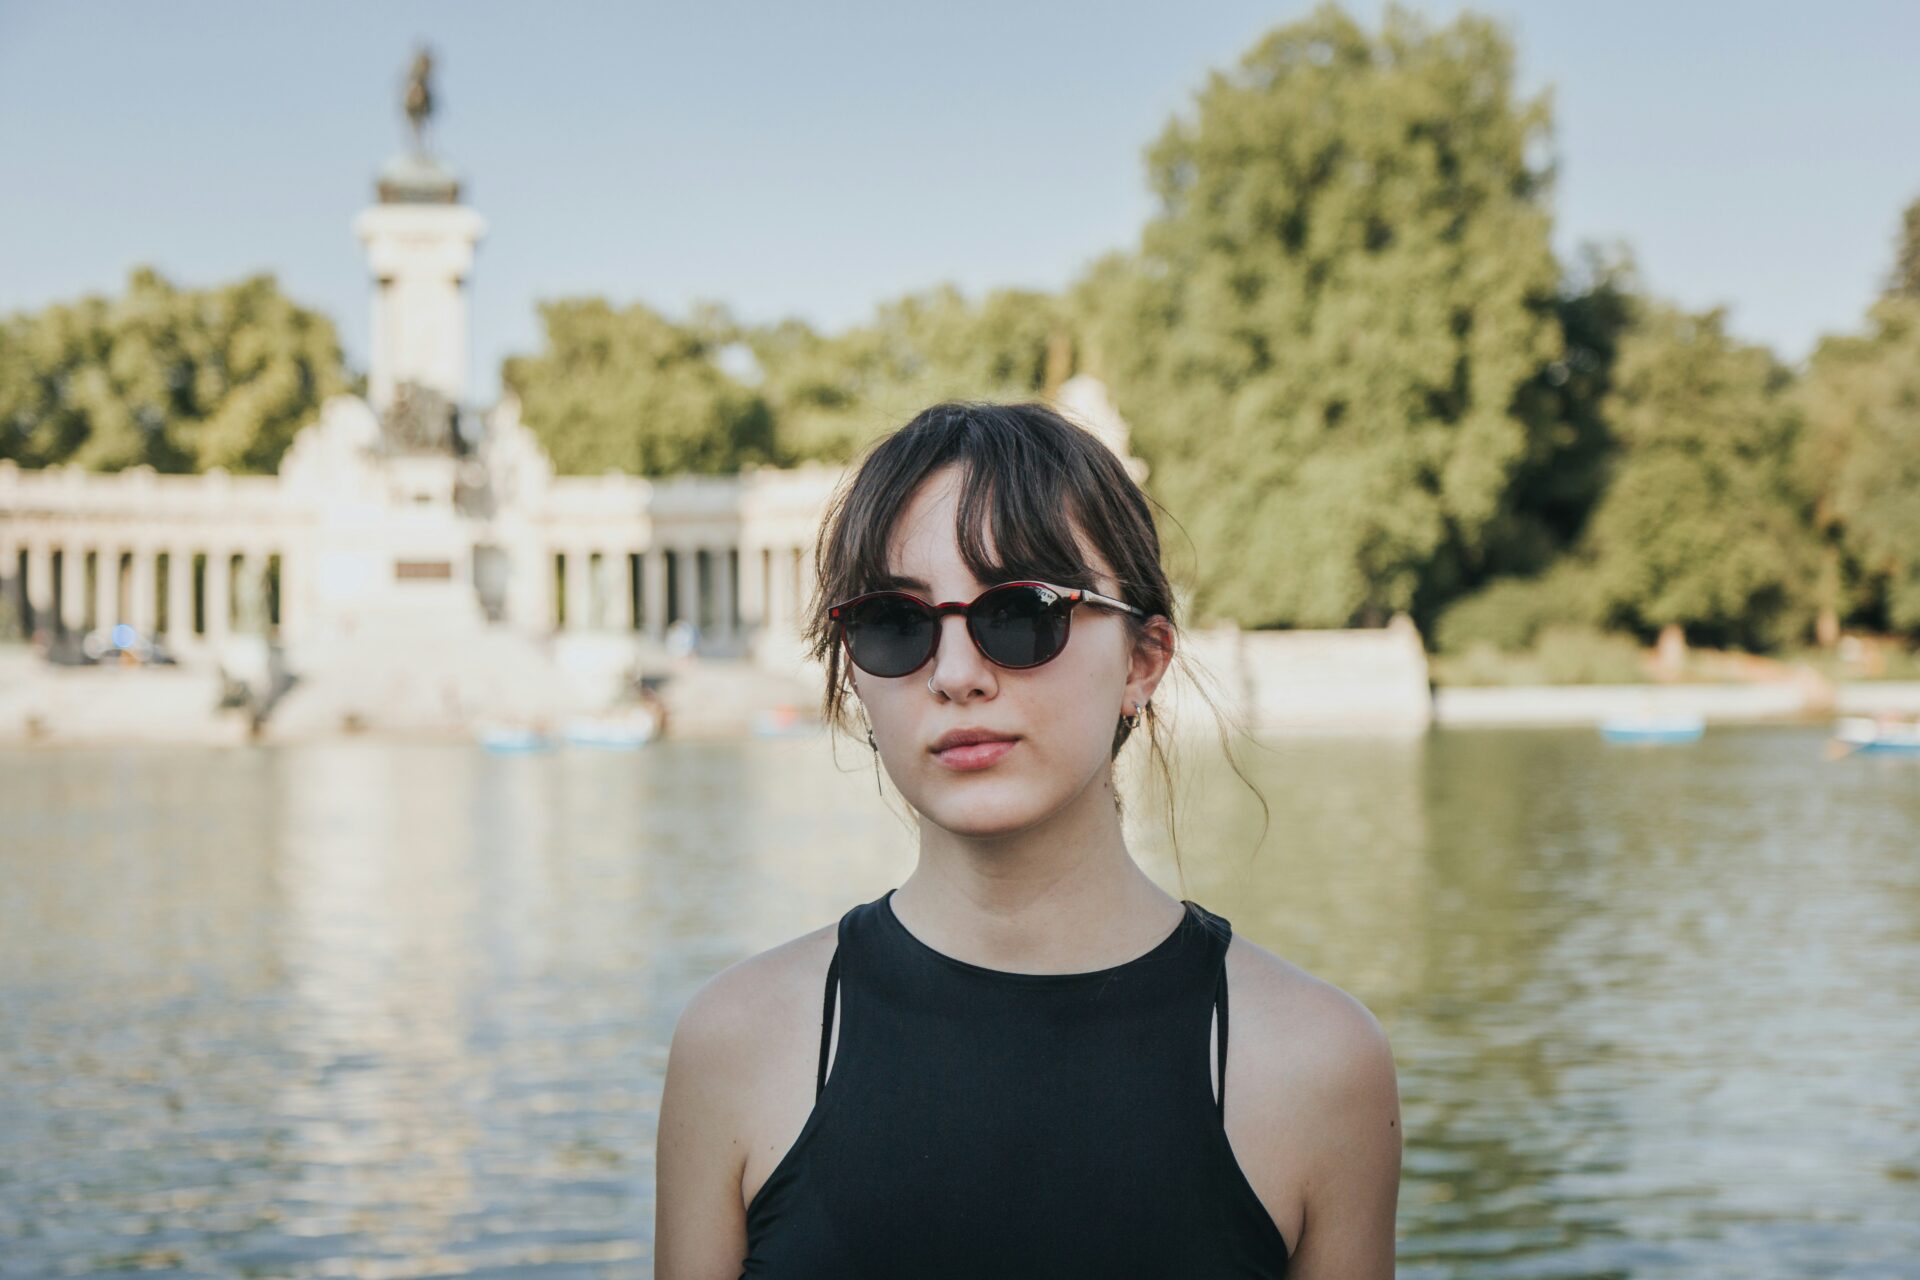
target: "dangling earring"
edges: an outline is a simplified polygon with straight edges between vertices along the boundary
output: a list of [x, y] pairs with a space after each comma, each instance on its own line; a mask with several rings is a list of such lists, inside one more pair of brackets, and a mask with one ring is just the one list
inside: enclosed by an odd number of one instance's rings
[[878, 750], [870, 723], [867, 728], [867, 737], [873, 756], [876, 780], [876, 792], [884, 798], [884, 793], [881, 783]]

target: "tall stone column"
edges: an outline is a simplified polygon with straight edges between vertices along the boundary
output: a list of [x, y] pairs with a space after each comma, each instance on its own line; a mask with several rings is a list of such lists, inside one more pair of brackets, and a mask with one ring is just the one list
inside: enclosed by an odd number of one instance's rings
[[736, 584], [733, 566], [733, 547], [722, 546], [714, 549], [716, 596], [716, 632], [724, 640], [731, 641], [735, 633], [734, 616], [736, 611], [735, 600]]
[[680, 618], [691, 620], [696, 626], [701, 623], [698, 612], [699, 600], [698, 565], [697, 556], [693, 548], [684, 544], [671, 549], [676, 561], [676, 607]]
[[189, 548], [175, 544], [169, 548], [167, 583], [168, 615], [167, 639], [173, 647], [178, 648], [190, 643], [194, 640], [193, 617], [193, 551]]
[[817, 584], [817, 568], [814, 555], [815, 549], [813, 543], [809, 542], [799, 549], [798, 562], [798, 580], [795, 607], [796, 629], [801, 621], [801, 615], [808, 607]]
[[28, 541], [27, 574], [28, 604], [32, 614], [31, 630], [52, 632], [55, 623], [52, 557], [52, 543], [46, 536], [34, 536]]
[[142, 634], [151, 634], [154, 629], [156, 608], [155, 551], [151, 547], [136, 544], [131, 551], [128, 620]]
[[620, 590], [620, 600], [612, 612], [613, 624], [630, 635], [639, 627], [639, 602], [634, 594], [634, 553], [621, 546], [617, 551], [609, 551], [606, 556], [611, 558]]
[[278, 615], [277, 632], [284, 642], [290, 642], [295, 638], [298, 626], [303, 622], [298, 594], [304, 585], [297, 563], [297, 557], [285, 547], [276, 552], [278, 563]]
[[210, 643], [224, 640], [231, 632], [230, 618], [232, 595], [231, 562], [229, 550], [215, 545], [206, 552], [205, 603], [205, 637]]
[[231, 573], [229, 591], [232, 619], [229, 629], [229, 634], [242, 635], [250, 633], [254, 620], [249, 616], [251, 583], [252, 574], [256, 566], [252, 555], [243, 549], [230, 557]]
[[111, 628], [120, 621], [119, 561], [121, 549], [115, 544], [105, 540], [95, 550], [95, 626], [104, 629]]
[[457, 402], [466, 396], [468, 343], [465, 283], [486, 224], [473, 210], [450, 202], [456, 186], [443, 193], [397, 190], [355, 219], [355, 229], [367, 252], [374, 288], [368, 376], [368, 398], [377, 412], [391, 407], [399, 384], [410, 382], [426, 386]]
[[642, 591], [644, 602], [644, 624], [647, 635], [656, 642], [663, 639], [665, 630], [667, 606], [665, 549], [654, 545], [643, 552], [642, 565]]
[[87, 609], [84, 549], [70, 540], [61, 548], [61, 590], [60, 613], [62, 628], [71, 633], [79, 633], [85, 625]]
[[604, 548], [596, 548], [590, 553], [586, 553], [585, 558], [589, 581], [588, 593], [589, 607], [587, 618], [588, 626], [595, 630], [611, 629], [613, 619], [612, 582], [615, 554]]
[[744, 544], [740, 550], [739, 600], [742, 630], [750, 633], [764, 622], [764, 601], [766, 577], [764, 569], [764, 549], [754, 544]]
[[22, 585], [18, 579], [19, 542], [4, 524], [0, 524], [0, 593], [0, 603], [15, 605], [19, 609], [24, 609], [24, 596], [19, 593]]
[[769, 631], [784, 640], [790, 628], [792, 612], [790, 584], [790, 576], [786, 571], [788, 550], [781, 546], [769, 547], [768, 582], [769, 607], [765, 625]]
[[563, 564], [564, 596], [564, 628], [570, 632], [583, 631], [588, 625], [588, 593], [587, 552], [577, 547], [570, 547], [565, 550]]
[[267, 555], [258, 549], [247, 549], [242, 551], [234, 588], [238, 615], [236, 627], [254, 635], [265, 635], [268, 629], [268, 614], [266, 588]]

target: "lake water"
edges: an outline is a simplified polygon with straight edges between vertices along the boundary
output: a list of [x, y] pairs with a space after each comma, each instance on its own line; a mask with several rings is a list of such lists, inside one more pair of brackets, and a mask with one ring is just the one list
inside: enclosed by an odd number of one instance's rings
[[[816, 738], [510, 757], [452, 745], [347, 744], [275, 749], [6, 749], [0, 766], [0, 1276], [639, 1277], [650, 1274], [653, 1130], [667, 1043], [679, 1008], [705, 976], [884, 892], [912, 868], [912, 833], [876, 794], [867, 750]], [[1231, 918], [1237, 930], [1364, 999], [1390, 1032], [1399, 1066], [1407, 1147], [1399, 1227], [1401, 1277], [1920, 1277], [1920, 761], [1823, 758], [1817, 729], [1714, 729], [1696, 745], [1610, 746], [1589, 731], [1441, 732], [1414, 743], [1271, 742], [1243, 757], [1272, 810], [1264, 847], [1259, 806], [1205, 740], [1186, 750], [1180, 885], [1165, 844], [1144, 821], [1135, 848], [1162, 884]]]

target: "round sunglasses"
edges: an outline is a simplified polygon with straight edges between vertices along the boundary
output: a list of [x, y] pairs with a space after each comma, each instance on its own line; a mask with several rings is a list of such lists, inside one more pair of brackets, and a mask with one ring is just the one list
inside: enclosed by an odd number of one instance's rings
[[828, 608], [829, 617], [838, 623], [842, 642], [852, 663], [873, 676], [891, 678], [913, 673], [935, 654], [939, 643], [942, 617], [951, 612], [965, 615], [967, 632], [982, 655], [999, 666], [1015, 669], [1038, 667], [1058, 656], [1067, 644], [1074, 605], [1086, 603], [1146, 617], [1145, 612], [1120, 600], [1084, 589], [1062, 587], [1037, 581], [1016, 581], [993, 585], [970, 602], [930, 603], [906, 591], [886, 590], [862, 594]]

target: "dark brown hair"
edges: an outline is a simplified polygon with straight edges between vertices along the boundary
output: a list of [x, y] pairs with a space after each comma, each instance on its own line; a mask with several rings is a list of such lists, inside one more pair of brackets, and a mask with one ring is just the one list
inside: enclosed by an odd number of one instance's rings
[[[836, 625], [827, 615], [828, 606], [874, 588], [891, 573], [886, 550], [893, 526], [920, 485], [943, 466], [958, 465], [960, 489], [956, 533], [959, 554], [980, 583], [1032, 578], [1068, 586], [1104, 591], [1076, 533], [1076, 528], [1112, 568], [1115, 594], [1150, 617], [1161, 614], [1179, 636], [1175, 597], [1165, 570], [1150, 500], [1106, 442], [1046, 404], [951, 401], [933, 405], [871, 445], [837, 486], [821, 523], [814, 553], [814, 589], [801, 631], [809, 656], [826, 667], [823, 718], [830, 729], [855, 729], [845, 709], [844, 658]], [[1165, 784], [1176, 870], [1185, 884], [1173, 822], [1173, 781], [1157, 710], [1149, 700], [1139, 720]], [[1173, 659], [1220, 719], [1219, 707], [1192, 676], [1196, 668], [1175, 643]], [[1119, 613], [1136, 646], [1156, 643], [1141, 617]], [[1116, 758], [1132, 733], [1123, 716], [1117, 723], [1109, 759]], [[1221, 726], [1221, 743], [1236, 773], [1247, 782]], [[997, 557], [987, 555], [987, 530]]]

